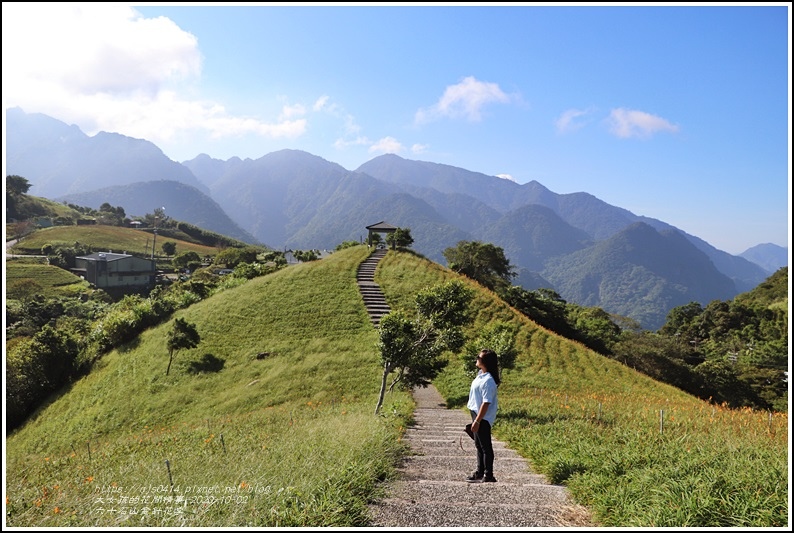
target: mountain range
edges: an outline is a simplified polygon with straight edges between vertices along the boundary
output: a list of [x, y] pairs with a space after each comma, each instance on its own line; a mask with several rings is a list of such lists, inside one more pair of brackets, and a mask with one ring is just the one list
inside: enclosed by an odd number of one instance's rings
[[174, 162], [148, 141], [103, 132], [91, 137], [53, 117], [7, 109], [7, 173], [23, 176], [32, 184], [30, 194], [95, 208], [105, 202], [123, 207], [128, 215], [142, 215], [164, 205], [167, 215], [243, 241], [279, 249], [332, 249], [342, 241], [366, 239], [366, 226], [382, 221], [411, 230], [414, 250], [444, 265], [443, 251], [463, 240], [478, 240], [502, 247], [518, 275], [512, 282], [527, 289], [553, 288], [564, 300], [636, 319], [646, 329], [659, 329], [671, 308], [696, 301], [704, 305], [715, 299], [726, 300], [754, 288], [778, 268], [787, 265], [787, 249], [768, 244], [752, 248], [740, 256], [731, 255], [660, 220], [639, 216], [585, 193], [556, 194], [536, 181], [522, 184], [452, 166], [406, 159], [392, 154], [376, 157], [353, 171], [301, 150], [280, 150], [255, 159], [216, 160], [205, 154], [181, 163]]

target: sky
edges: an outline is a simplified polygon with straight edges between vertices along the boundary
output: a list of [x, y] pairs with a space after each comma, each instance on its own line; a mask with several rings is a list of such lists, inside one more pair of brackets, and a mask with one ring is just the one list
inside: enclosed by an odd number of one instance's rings
[[352, 170], [383, 153], [458, 167], [523, 183], [535, 180], [557, 194], [585, 192], [639, 215], [659, 219], [734, 255], [763, 242], [791, 248], [791, 32], [791, 12], [789, 3], [701, 5], [659, 4], [546, 5], [538, 3], [470, 4], [395, 3], [335, 5], [274, 3], [221, 4], [25, 3], [3, 2], [3, 110], [18, 106], [28, 113], [43, 113], [79, 128], [89, 136], [103, 130], [152, 141], [173, 161], [183, 162], [203, 153], [217, 159], [257, 158], [281, 149], [301, 149]]

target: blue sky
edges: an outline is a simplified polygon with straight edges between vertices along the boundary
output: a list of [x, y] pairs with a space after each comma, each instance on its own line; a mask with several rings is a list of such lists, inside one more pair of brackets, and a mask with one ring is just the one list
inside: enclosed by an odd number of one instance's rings
[[383, 153], [456, 166], [525, 183], [534, 179], [556, 193], [586, 192], [634, 213], [663, 220], [732, 254], [764, 242], [790, 247], [791, 149], [790, 6], [782, 3], [710, 6], [643, 5], [549, 6], [527, 4], [477, 5], [256, 5], [236, 6], [139, 4], [27, 4], [3, 2], [3, 107], [19, 106], [28, 113], [39, 112], [80, 127], [86, 134], [111, 131], [152, 141], [176, 162], [204, 153], [218, 159], [255, 158], [285, 148], [305, 150], [351, 170]]

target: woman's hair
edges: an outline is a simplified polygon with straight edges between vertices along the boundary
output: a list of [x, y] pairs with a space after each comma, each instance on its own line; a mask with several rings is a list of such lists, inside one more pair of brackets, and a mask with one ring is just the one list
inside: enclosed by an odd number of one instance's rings
[[501, 382], [499, 368], [498, 357], [496, 353], [489, 349], [482, 349], [479, 354], [484, 365], [498, 386]]

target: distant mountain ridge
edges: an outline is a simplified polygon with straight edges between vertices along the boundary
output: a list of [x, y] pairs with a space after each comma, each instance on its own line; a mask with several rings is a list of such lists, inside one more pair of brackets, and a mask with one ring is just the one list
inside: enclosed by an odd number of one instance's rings
[[[366, 226], [381, 220], [411, 229], [415, 250], [432, 260], [444, 264], [443, 250], [463, 240], [482, 240], [502, 247], [519, 274], [514, 281], [528, 289], [548, 287], [557, 291], [566, 301], [595, 306], [639, 320], [645, 328], [658, 329], [670, 308], [694, 300], [704, 304], [752, 289], [769, 275], [765, 269], [743, 257], [730, 255], [668, 224], [607, 204], [589, 193], [556, 194], [536, 181], [522, 184], [447, 165], [404, 159], [392, 153], [374, 158], [353, 171], [301, 150], [280, 150], [255, 159], [216, 160], [205, 154], [180, 164], [169, 160], [151, 143], [110, 134], [94, 136], [111, 154], [100, 158], [84, 146], [98, 147], [82, 138], [78, 129], [42, 115], [26, 115], [20, 110], [8, 111], [16, 116], [8, 122], [8, 172], [25, 176], [36, 187], [41, 175], [53, 191], [86, 188], [87, 182], [74, 176], [82, 161], [89, 170], [84, 175], [106, 175], [99, 181], [105, 190], [92, 198], [131, 209], [126, 202], [148, 201], [147, 194], [168, 194], [167, 214], [250, 243], [252, 239], [276, 248], [331, 249], [344, 240], [365, 240]], [[152, 176], [170, 172], [177, 165], [181, 179], [167, 180], [191, 186], [195, 193], [150, 192], [140, 184], [161, 179], [131, 179], [135, 176]], [[220, 231], [217, 226], [229, 226], [229, 221], [249, 236], [244, 239], [232, 230]], [[76, 138], [79, 142], [61, 142], [62, 137]], [[154, 161], [162, 171], [148, 171]], [[207, 200], [198, 201], [196, 194], [206, 194]], [[163, 203], [156, 200], [148, 210]], [[123, 165], [114, 162], [115, 153]]]
[[788, 266], [788, 249], [780, 246], [769, 243], [763, 243], [753, 247], [738, 255], [760, 266], [770, 273], [773, 273], [782, 267]]
[[736, 295], [736, 287], [731, 279], [719, 271], [709, 259], [680, 233], [670, 230], [659, 232], [644, 222], [637, 222], [614, 236], [571, 254], [550, 260], [543, 273], [569, 300], [583, 305], [601, 307], [617, 314], [633, 318], [642, 324], [663, 324], [668, 310], [695, 301], [729, 300]]
[[7, 172], [28, 178], [31, 184], [30, 195], [51, 198], [94, 190], [99, 185], [104, 187], [156, 180], [168, 180], [181, 182], [199, 189], [206, 194], [210, 191], [184, 166], [169, 159], [160, 149], [150, 142], [113, 133], [101, 132], [92, 137], [86, 136], [76, 125], [69, 126], [62, 122], [42, 114], [26, 114], [19, 107], [6, 110], [6, 159]]

